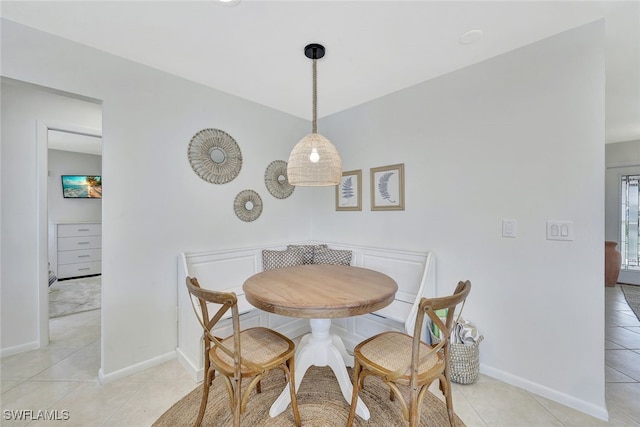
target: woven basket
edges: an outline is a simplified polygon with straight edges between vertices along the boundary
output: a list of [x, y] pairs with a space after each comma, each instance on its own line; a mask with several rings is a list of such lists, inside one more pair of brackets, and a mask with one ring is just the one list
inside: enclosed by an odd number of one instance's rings
[[[481, 335], [478, 340], [472, 345], [468, 345], [460, 343], [449, 343], [449, 354], [450, 358], [449, 363], [450, 372], [449, 372], [451, 381], [460, 384], [471, 384], [477, 380], [479, 373], [479, 344], [485, 338]], [[434, 335], [429, 327], [431, 338], [433, 344], [438, 344], [441, 340]]]

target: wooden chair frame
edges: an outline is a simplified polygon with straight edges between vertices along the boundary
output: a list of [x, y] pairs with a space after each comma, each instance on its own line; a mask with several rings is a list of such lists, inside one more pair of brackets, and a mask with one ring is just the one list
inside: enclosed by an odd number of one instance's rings
[[[239, 317], [236, 294], [215, 291], [201, 288], [196, 278], [187, 277], [186, 282], [195, 314], [203, 328], [204, 358], [204, 376], [202, 401], [195, 425], [200, 426], [203, 420], [208, 400], [209, 389], [215, 377], [216, 370], [223, 375], [229, 396], [231, 410], [233, 414], [234, 427], [239, 427], [242, 413], [244, 413], [250, 393], [255, 387], [257, 394], [261, 392], [260, 381], [271, 369], [278, 368], [284, 372], [290, 387], [292, 409], [297, 427], [301, 424], [295, 391], [294, 368], [294, 361], [295, 345], [290, 339], [275, 331], [265, 328], [251, 328], [244, 331], [240, 329]], [[281, 340], [288, 344], [288, 349], [277, 356], [264, 363], [256, 364], [242, 354], [241, 339], [242, 333], [249, 330], [263, 332], [268, 334], [276, 340]], [[215, 336], [212, 332], [216, 325], [230, 309], [232, 314], [233, 340], [233, 349], [223, 343], [223, 339]], [[232, 365], [225, 363], [216, 355], [217, 350], [221, 351], [234, 361]], [[209, 315], [209, 303], [222, 305], [213, 316]], [[242, 382], [243, 378], [252, 378], [249, 384], [242, 393]], [[198, 309], [194, 298], [200, 304]]]
[[[449, 339], [454, 320], [454, 314], [456, 306], [465, 301], [471, 289], [470, 281], [460, 281], [453, 295], [435, 298], [422, 298], [417, 311], [413, 334], [412, 336], [398, 332], [384, 332], [369, 338], [356, 346], [354, 350], [354, 362], [353, 394], [347, 426], [352, 426], [355, 416], [355, 412], [359, 389], [364, 389], [364, 380], [368, 375], [378, 376], [390, 387], [390, 400], [398, 396], [402, 408], [404, 419], [409, 422], [410, 427], [418, 426], [422, 400], [430, 385], [434, 380], [439, 379], [440, 389], [444, 395], [450, 424], [455, 427], [455, 418], [451, 393], [451, 385], [449, 371]], [[410, 364], [392, 371], [369, 359], [362, 352], [363, 346], [387, 334], [395, 334], [402, 335], [411, 339], [411, 360]], [[438, 344], [430, 346], [421, 341], [423, 326], [425, 315], [441, 330], [441, 339]], [[429, 359], [437, 356], [438, 362], [424, 372], [419, 372], [420, 365]], [[408, 386], [410, 391], [409, 404], [403, 399], [398, 385]], [[442, 322], [435, 310], [448, 309], [446, 320]]]

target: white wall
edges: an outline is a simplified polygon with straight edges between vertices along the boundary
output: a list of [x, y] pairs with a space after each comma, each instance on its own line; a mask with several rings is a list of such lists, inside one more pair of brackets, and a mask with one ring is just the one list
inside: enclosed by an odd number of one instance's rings
[[63, 222], [101, 222], [102, 199], [64, 199], [62, 191], [61, 175], [102, 175], [102, 158], [98, 155], [48, 149], [48, 196], [49, 222], [53, 224]]
[[[1, 113], [2, 131], [1, 152], [2, 195], [1, 240], [2, 250], [0, 291], [2, 296], [1, 309], [0, 350], [5, 354], [38, 347], [41, 334], [38, 316], [39, 300], [37, 251], [36, 244], [39, 239], [37, 233], [38, 214], [36, 210], [38, 195], [36, 167], [38, 163], [36, 135], [38, 121], [99, 129], [101, 125], [101, 106], [97, 104], [59, 94], [48, 90], [3, 79], [2, 84]], [[45, 245], [47, 229], [46, 223], [43, 230]], [[43, 173], [46, 178], [46, 148], [45, 144], [45, 169]], [[45, 258], [43, 266], [48, 265]]]
[[[363, 212], [335, 212], [332, 188], [319, 193], [314, 210], [313, 239], [422, 251], [432, 250], [437, 256], [438, 294], [451, 293], [459, 279], [470, 279], [473, 285], [464, 315], [476, 323], [486, 338], [480, 349], [483, 372], [598, 416], [606, 416], [604, 396], [603, 266], [604, 180], [604, 87], [603, 22], [573, 30], [320, 120], [319, 130], [336, 144], [343, 157], [344, 170], [363, 169]], [[369, 168], [397, 163], [405, 163], [406, 207], [404, 211], [371, 211]], [[572, 220], [575, 234], [573, 242], [546, 241], [546, 220]], [[503, 218], [517, 220], [517, 238], [501, 238], [501, 223]]]
[[102, 212], [102, 199], [68, 199], [63, 198], [61, 175], [78, 175], [82, 174], [91, 175], [102, 175], [102, 157], [98, 155], [48, 149], [48, 177], [47, 181], [48, 195], [48, 225], [49, 247], [49, 258], [52, 270], [57, 274], [56, 239], [56, 224], [70, 222], [101, 222]]
[[[289, 199], [277, 200], [267, 192], [264, 182], [264, 171], [272, 160], [287, 160], [290, 149], [309, 130], [308, 122], [274, 110], [8, 21], [2, 20], [2, 72], [4, 76], [102, 100], [103, 184], [103, 265], [102, 375], [109, 380], [173, 355], [176, 344], [176, 273], [176, 259], [179, 252], [255, 245], [306, 239], [310, 236], [309, 204], [313, 193], [296, 190]], [[2, 312], [3, 329], [13, 325], [11, 346], [16, 346], [36, 339], [36, 308], [33, 301], [37, 278], [34, 194], [37, 190], [35, 180], [34, 126], [15, 128], [3, 94], [2, 190], [3, 304], [8, 300], [13, 308]], [[187, 156], [188, 143], [197, 131], [210, 127], [223, 129], [237, 140], [243, 155], [243, 167], [235, 181], [222, 185], [213, 185], [202, 180], [192, 171]], [[232, 206], [235, 195], [247, 188], [259, 191], [265, 204], [262, 217], [247, 224], [236, 217]], [[10, 248], [18, 263], [5, 263], [7, 248], [11, 243], [4, 231], [19, 223], [30, 230], [20, 237], [20, 246]], [[17, 188], [5, 184], [18, 172], [26, 178], [24, 186]], [[5, 139], [5, 132], [16, 136]]]

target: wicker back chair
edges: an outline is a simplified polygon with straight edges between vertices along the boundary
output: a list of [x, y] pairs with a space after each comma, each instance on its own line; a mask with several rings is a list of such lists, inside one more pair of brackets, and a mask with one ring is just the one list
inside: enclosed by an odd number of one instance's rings
[[[384, 332], [367, 339], [356, 346], [354, 350], [354, 361], [353, 394], [347, 426], [352, 426], [354, 420], [358, 391], [364, 387], [364, 379], [369, 375], [379, 376], [390, 388], [390, 396], [392, 400], [398, 395], [405, 420], [409, 422], [410, 427], [418, 426], [422, 400], [430, 385], [437, 378], [440, 382], [440, 390], [444, 393], [450, 425], [455, 427], [455, 418], [453, 407], [449, 374], [449, 338], [454, 319], [454, 312], [457, 305], [464, 302], [470, 291], [472, 283], [460, 281], [453, 295], [436, 298], [422, 298], [416, 315], [413, 336], [398, 332]], [[421, 341], [425, 313], [441, 331], [442, 338], [438, 344], [429, 345]], [[408, 406], [397, 385], [409, 387], [410, 400]], [[435, 312], [441, 309], [449, 309], [444, 324]]]
[[[233, 415], [234, 427], [239, 427], [242, 413], [245, 409], [249, 395], [254, 388], [260, 393], [260, 381], [271, 369], [278, 368], [284, 371], [290, 387], [292, 409], [296, 425], [300, 426], [300, 419], [295, 392], [294, 369], [294, 358], [295, 344], [288, 338], [268, 328], [258, 327], [240, 330], [236, 293], [219, 292], [201, 288], [196, 278], [186, 277], [186, 283], [195, 313], [203, 328], [204, 354], [204, 369], [205, 373], [201, 405], [195, 425], [200, 426], [203, 419], [208, 400], [209, 389], [217, 371], [223, 376], [230, 399], [230, 405]], [[212, 331], [216, 324], [230, 308], [231, 309], [233, 334], [225, 339], [216, 337]], [[214, 315], [209, 314], [210, 303], [221, 305]], [[250, 384], [243, 386], [242, 381], [246, 378], [250, 379]]]

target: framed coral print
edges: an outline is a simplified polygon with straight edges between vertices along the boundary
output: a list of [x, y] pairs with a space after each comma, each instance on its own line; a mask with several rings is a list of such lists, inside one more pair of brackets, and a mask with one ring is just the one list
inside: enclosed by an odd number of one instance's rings
[[362, 211], [362, 189], [362, 170], [351, 171], [343, 172], [340, 183], [336, 186], [335, 195], [336, 211]]
[[404, 189], [404, 164], [397, 164], [388, 166], [372, 168], [370, 169], [371, 189], [371, 211], [382, 210], [405, 210]]

